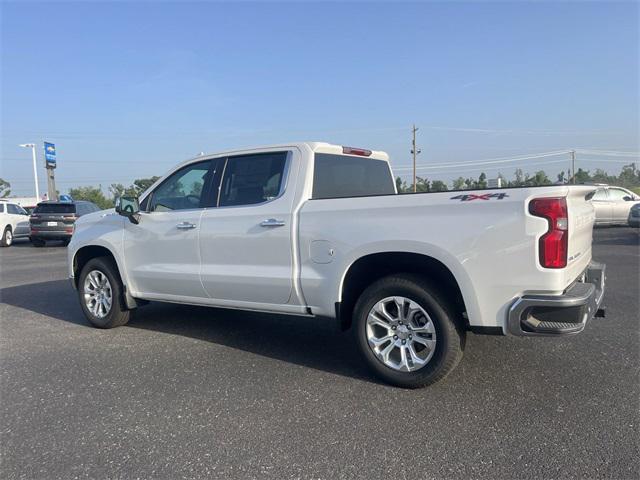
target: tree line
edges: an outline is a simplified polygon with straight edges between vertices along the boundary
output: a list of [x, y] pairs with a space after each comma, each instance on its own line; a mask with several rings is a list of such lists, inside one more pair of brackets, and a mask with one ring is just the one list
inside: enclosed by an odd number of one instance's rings
[[[70, 188], [68, 192], [73, 199], [91, 201], [102, 209], [113, 208], [116, 196], [139, 196], [161, 177], [153, 176], [149, 178], [136, 179], [130, 186], [116, 183], [108, 187], [109, 196], [105, 195], [101, 185]], [[624, 187], [633, 190], [640, 195], [640, 171], [634, 163], [623, 166], [618, 175], [610, 175], [602, 169], [598, 168], [593, 172], [579, 168], [575, 174], [576, 184], [593, 183], [602, 183]], [[518, 168], [511, 179], [507, 179], [502, 173], [497, 176], [502, 179], [502, 187], [515, 187], [549, 185], [556, 183], [573, 183], [573, 177], [563, 171], [557, 174], [553, 182], [542, 169], [531, 175]], [[488, 188], [488, 179], [484, 172], [477, 178], [459, 176], [452, 183], [452, 190], [479, 189]], [[416, 192], [436, 192], [449, 190], [448, 184], [441, 180], [422, 177], [416, 177]], [[395, 178], [398, 193], [413, 193], [413, 186], [400, 177]], [[0, 198], [7, 198], [11, 192], [11, 184], [0, 177]]]
[[[592, 173], [588, 170], [580, 168], [575, 172], [575, 184], [602, 183], [624, 187], [635, 191], [640, 194], [640, 171], [634, 163], [623, 166], [618, 175], [610, 175], [602, 169], [598, 168]], [[553, 180], [542, 169], [531, 174], [518, 168], [511, 179], [507, 179], [502, 173], [498, 174], [502, 187], [515, 187], [540, 186], [556, 184], [573, 183], [573, 177], [570, 172], [560, 171]], [[478, 178], [460, 176], [452, 181], [452, 190], [459, 190], [484, 189], [488, 188], [488, 181], [487, 176], [483, 171]], [[416, 192], [428, 192], [449, 191], [448, 184], [440, 180], [417, 176], [416, 181]], [[395, 178], [398, 193], [413, 193], [413, 185], [400, 177]]]

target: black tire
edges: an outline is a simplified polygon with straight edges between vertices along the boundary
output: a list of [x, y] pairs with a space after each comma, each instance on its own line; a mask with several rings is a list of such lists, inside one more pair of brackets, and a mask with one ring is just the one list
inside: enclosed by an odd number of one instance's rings
[[[113, 328], [124, 325], [128, 322], [131, 312], [125, 307], [123, 295], [123, 286], [116, 266], [111, 258], [105, 257], [98, 257], [90, 260], [87, 263], [82, 269], [78, 279], [78, 294], [81, 307], [86, 317], [93, 326], [104, 329]], [[87, 275], [91, 272], [96, 270], [106, 276], [111, 287], [111, 307], [107, 314], [103, 317], [96, 316], [87, 306], [85, 302], [84, 286]]]
[[43, 247], [46, 245], [46, 241], [41, 239], [37, 238], [30, 237], [30, 241], [34, 247]]
[[[361, 294], [354, 309], [353, 332], [360, 353], [373, 373], [386, 382], [404, 388], [417, 388], [429, 385], [441, 380], [455, 368], [462, 358], [465, 340], [465, 333], [456, 322], [455, 310], [445, 296], [425, 278], [410, 274], [398, 274], [381, 279], [372, 284]], [[380, 300], [394, 296], [403, 296], [417, 303], [429, 315], [435, 328], [436, 340], [434, 352], [425, 366], [413, 371], [400, 371], [386, 365], [378, 358], [369, 345], [367, 337], [367, 319], [370, 311]]]
[[5, 247], [10, 247], [13, 242], [13, 235], [12, 231], [11, 226], [6, 226], [3, 232], [2, 237], [0, 240], [0, 246]]

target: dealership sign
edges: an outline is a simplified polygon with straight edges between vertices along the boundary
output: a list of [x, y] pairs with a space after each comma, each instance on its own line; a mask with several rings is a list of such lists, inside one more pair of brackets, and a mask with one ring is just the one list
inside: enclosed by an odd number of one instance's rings
[[52, 143], [44, 142], [44, 147], [46, 164], [47, 168], [56, 168], [56, 152], [55, 145]]

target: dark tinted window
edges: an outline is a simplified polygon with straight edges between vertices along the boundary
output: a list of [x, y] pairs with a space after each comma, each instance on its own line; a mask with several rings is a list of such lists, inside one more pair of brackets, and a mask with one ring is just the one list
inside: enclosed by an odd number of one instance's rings
[[315, 154], [313, 193], [313, 199], [390, 194], [395, 193], [393, 177], [386, 161], [331, 154]]
[[48, 213], [59, 214], [71, 214], [75, 213], [75, 205], [68, 203], [52, 203], [48, 204], [40, 204], [35, 207], [34, 213], [40, 213], [44, 214]]
[[5, 211], [5, 205], [4, 203], [0, 203], [0, 213], [4, 213]]
[[286, 159], [286, 152], [250, 155], [229, 158], [225, 167], [220, 194], [219, 206], [231, 206], [256, 204], [271, 200], [279, 195], [284, 178]]
[[212, 172], [210, 171], [211, 161], [210, 160], [189, 165], [172, 174], [155, 189], [152, 194], [149, 211], [167, 211], [200, 208], [203, 201], [202, 195], [206, 185], [211, 181]]
[[20, 208], [13, 204], [7, 204], [7, 210], [9, 214], [20, 214], [22, 213]]

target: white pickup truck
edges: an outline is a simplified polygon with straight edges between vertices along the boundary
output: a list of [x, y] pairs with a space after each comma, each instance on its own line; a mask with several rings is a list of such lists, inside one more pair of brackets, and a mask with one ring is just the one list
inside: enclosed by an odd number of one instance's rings
[[495, 334], [558, 336], [579, 333], [591, 317], [604, 315], [600, 308], [605, 286], [605, 266], [591, 261], [594, 208], [589, 200], [595, 187], [558, 186], [398, 195], [387, 154], [377, 151], [308, 142], [198, 156], [179, 165], [137, 198], [121, 197], [114, 211], [90, 214], [80, 218], [68, 249], [69, 274], [87, 319], [95, 326], [107, 329], [127, 323], [131, 310], [150, 300], [318, 317], [334, 321], [341, 330], [352, 329], [356, 347], [372, 370], [387, 382], [404, 387], [426, 386], [444, 377], [461, 359], [467, 331]]

